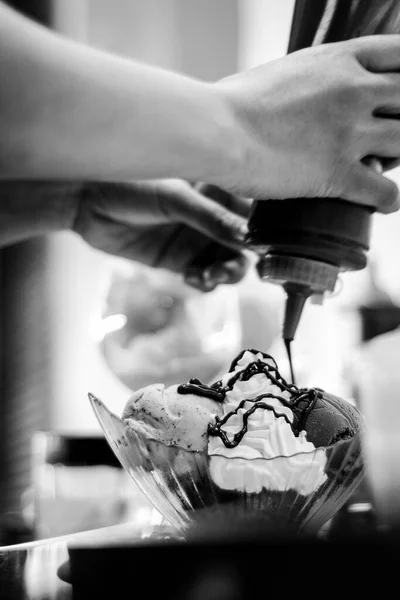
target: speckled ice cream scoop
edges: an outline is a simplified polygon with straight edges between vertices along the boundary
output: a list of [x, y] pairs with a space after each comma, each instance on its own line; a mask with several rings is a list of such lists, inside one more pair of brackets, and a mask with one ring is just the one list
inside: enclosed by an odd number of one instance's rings
[[134, 430], [151, 438], [169, 445], [178, 446], [188, 450], [206, 452], [208, 443], [208, 425], [215, 421], [216, 416], [222, 416], [223, 412], [221, 403], [208, 398], [200, 398], [194, 395], [186, 395], [178, 393], [178, 385], [166, 387], [162, 384], [154, 384], [146, 387], [133, 394], [125, 407], [122, 417]]

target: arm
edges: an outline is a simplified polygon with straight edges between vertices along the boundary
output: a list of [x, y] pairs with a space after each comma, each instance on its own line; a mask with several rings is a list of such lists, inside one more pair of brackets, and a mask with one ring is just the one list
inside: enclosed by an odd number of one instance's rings
[[0, 3], [0, 178], [68, 178], [94, 180], [124, 180], [128, 179], [178, 176], [190, 180], [212, 180], [215, 169], [227, 172], [233, 164], [236, 144], [230, 114], [222, 98], [211, 85], [175, 73], [144, 65], [79, 44], [30, 21]]
[[0, 178], [26, 178], [125, 181], [135, 179], [174, 178], [207, 182], [240, 195], [257, 198], [336, 197], [376, 207], [383, 212], [391, 212], [399, 208], [399, 194], [395, 183], [364, 163], [366, 157], [375, 156], [389, 162], [400, 157], [400, 122], [396, 117], [400, 112], [400, 35], [373, 36], [309, 48], [211, 84], [114, 56], [64, 38], [20, 16], [0, 2]]

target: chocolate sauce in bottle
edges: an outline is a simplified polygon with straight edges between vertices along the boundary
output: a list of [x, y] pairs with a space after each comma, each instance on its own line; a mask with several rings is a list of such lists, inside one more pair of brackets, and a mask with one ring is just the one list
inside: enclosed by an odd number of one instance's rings
[[282, 285], [287, 295], [283, 328], [283, 338], [288, 350], [295, 335], [306, 300], [313, 295], [321, 295], [334, 290], [339, 273], [345, 271], [362, 269], [366, 267], [373, 209], [334, 198], [319, 198], [301, 199], [293, 198], [284, 200], [256, 200], [253, 204], [248, 226], [249, 232], [246, 242], [248, 248], [256, 252], [259, 257], [257, 268], [261, 279]]

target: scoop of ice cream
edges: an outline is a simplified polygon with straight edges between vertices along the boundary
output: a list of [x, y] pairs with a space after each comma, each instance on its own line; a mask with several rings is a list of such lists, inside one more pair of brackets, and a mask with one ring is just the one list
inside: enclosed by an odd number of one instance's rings
[[350, 402], [321, 390], [320, 396], [318, 395], [311, 411], [307, 415], [307, 409], [303, 401], [293, 408], [294, 418], [294, 423], [298, 425], [302, 420], [302, 425], [307, 434], [307, 439], [317, 447], [330, 445], [339, 441], [352, 438], [360, 428], [361, 422], [361, 416], [358, 410]]
[[200, 398], [192, 394], [183, 395], [177, 392], [178, 385], [167, 387], [163, 384], [154, 384], [146, 387], [134, 393], [125, 407], [122, 417], [133, 429], [149, 438], [162, 442], [167, 445], [178, 446], [190, 451], [206, 451], [208, 442], [208, 425], [215, 420], [216, 416], [222, 416], [222, 407], [220, 403], [210, 398]]

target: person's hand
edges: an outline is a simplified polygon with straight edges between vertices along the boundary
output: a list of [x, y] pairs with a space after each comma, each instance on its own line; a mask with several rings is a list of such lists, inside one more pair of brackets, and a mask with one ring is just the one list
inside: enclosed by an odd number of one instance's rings
[[213, 85], [226, 97], [236, 118], [239, 142], [242, 152], [238, 168], [228, 174], [224, 189], [258, 198], [319, 197], [338, 197], [363, 204], [375, 206], [381, 212], [391, 212], [399, 208], [399, 194], [396, 184], [363, 161], [370, 156], [382, 159], [383, 170], [396, 166], [400, 150], [400, 35], [382, 35], [317, 46], [296, 52], [248, 71], [225, 78]]
[[137, 182], [124, 185], [107, 183], [88, 183], [83, 189], [72, 229], [93, 247], [110, 254], [137, 261], [155, 267], [168, 269], [182, 274], [188, 284], [204, 291], [210, 291], [220, 284], [236, 283], [244, 276], [249, 263], [242, 250], [251, 203], [249, 199], [233, 196], [214, 186], [203, 184], [191, 185], [183, 180], [160, 180], [151, 182]]

